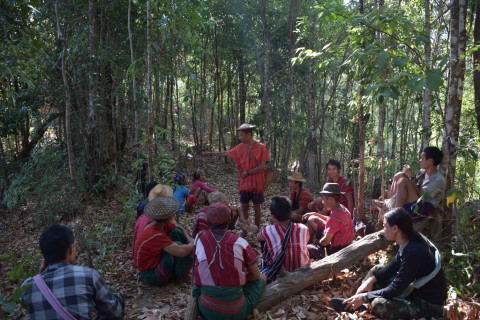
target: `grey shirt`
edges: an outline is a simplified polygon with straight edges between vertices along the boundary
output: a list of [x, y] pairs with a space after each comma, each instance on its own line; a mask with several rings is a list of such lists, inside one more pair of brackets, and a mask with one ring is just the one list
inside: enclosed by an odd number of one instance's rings
[[427, 178], [426, 177], [419, 188], [424, 191], [424, 195], [427, 190], [431, 190], [432, 192], [425, 200], [430, 203], [435, 207], [443, 200], [445, 192], [446, 185], [446, 181], [442, 174], [437, 170], [437, 172], [431, 176]]

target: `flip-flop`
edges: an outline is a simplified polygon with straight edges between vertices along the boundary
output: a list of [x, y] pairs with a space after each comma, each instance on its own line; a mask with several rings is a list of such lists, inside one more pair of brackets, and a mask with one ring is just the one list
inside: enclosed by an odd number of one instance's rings
[[330, 306], [334, 308], [336, 312], [346, 312], [353, 313], [356, 311], [362, 312], [363, 311], [368, 310], [368, 309], [365, 305], [361, 305], [360, 307], [355, 310], [347, 310], [345, 309], [347, 305], [342, 303], [346, 300], [343, 298], [332, 298], [330, 302]]

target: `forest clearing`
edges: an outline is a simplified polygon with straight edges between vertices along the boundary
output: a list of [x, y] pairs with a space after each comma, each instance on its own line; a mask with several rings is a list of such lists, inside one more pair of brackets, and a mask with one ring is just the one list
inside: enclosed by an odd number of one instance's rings
[[[209, 185], [225, 193], [232, 205], [241, 206], [238, 180], [263, 172], [264, 166], [277, 174], [261, 206], [261, 227], [272, 224], [269, 206], [274, 196], [290, 196], [289, 178], [297, 173], [316, 199], [329, 179], [329, 161], [338, 161], [337, 172], [351, 188], [346, 205], [354, 222], [365, 226], [369, 234], [383, 229], [380, 212], [397, 184], [418, 182], [414, 203], [402, 188], [393, 206], [429, 204], [428, 235], [442, 253], [435, 263], [444, 267], [448, 298], [442, 312], [447, 319], [480, 319], [480, 231], [480, 49], [480, 1], [382, 0], [273, 1], [211, 0], [144, 1], [130, 0], [46, 1], [34, 0], [6, 0], [0, 2], [0, 296], [0, 318], [23, 319], [29, 317], [20, 302], [22, 281], [38, 273], [42, 256], [39, 249], [39, 236], [46, 227], [58, 223], [73, 228], [78, 255], [76, 264], [96, 268], [109, 287], [125, 294], [127, 319], [184, 319], [192, 287], [190, 281], [150, 289], [133, 266], [132, 241], [138, 203], [145, 200], [144, 190], [150, 181], [171, 185], [173, 175], [183, 172], [190, 178], [199, 168], [205, 171]], [[353, 314], [335, 312], [329, 304], [331, 297], [351, 297], [371, 267], [396, 257], [398, 247], [390, 245], [299, 291], [289, 282], [268, 286], [255, 319], [373, 319], [372, 310]], [[242, 172], [227, 152], [243, 141], [242, 123], [256, 126], [249, 138], [264, 145], [270, 159]], [[435, 173], [445, 185], [430, 192], [421, 185]], [[176, 217], [186, 229], [193, 227], [194, 212]], [[262, 253], [255, 234], [247, 234], [246, 239], [257, 255]], [[442, 159], [438, 164], [424, 152], [429, 147], [438, 148]], [[289, 293], [296, 292], [270, 306], [277, 289]], [[226, 160], [204, 157], [205, 153], [227, 156]], [[428, 167], [434, 170], [421, 177], [415, 174]], [[377, 218], [373, 204], [380, 203]]]

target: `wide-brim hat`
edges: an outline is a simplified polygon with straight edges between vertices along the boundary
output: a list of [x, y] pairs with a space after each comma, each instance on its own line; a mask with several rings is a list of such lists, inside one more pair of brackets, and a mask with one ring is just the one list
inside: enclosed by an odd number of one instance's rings
[[211, 204], [218, 202], [225, 203], [223, 204], [229, 205], [228, 199], [227, 199], [226, 195], [219, 191], [215, 191], [210, 193], [209, 193], [207, 197], [208, 202]]
[[230, 218], [230, 210], [228, 206], [223, 203], [217, 202], [208, 206], [206, 211], [206, 215], [208, 223], [212, 225], [221, 225], [227, 222]]
[[341, 192], [340, 187], [341, 186], [337, 183], [326, 183], [323, 187], [322, 192], [321, 190], [320, 195], [327, 194], [332, 194], [337, 195], [346, 194], [343, 192]]
[[177, 200], [171, 197], [165, 196], [160, 196], [148, 202], [149, 203], [145, 206], [144, 213], [147, 217], [153, 220], [164, 220], [169, 218], [173, 216], [177, 212], [180, 205]]
[[300, 172], [294, 172], [292, 176], [288, 176], [287, 179], [289, 180], [301, 182], [305, 182], [307, 181], [303, 178], [303, 174]]
[[151, 201], [156, 198], [162, 196], [171, 197], [173, 194], [173, 190], [170, 186], [157, 184], [149, 193], [148, 198], [149, 201]]
[[249, 124], [245, 123], [243, 124], [239, 127], [238, 127], [236, 131], [251, 130], [257, 127], [254, 125]]

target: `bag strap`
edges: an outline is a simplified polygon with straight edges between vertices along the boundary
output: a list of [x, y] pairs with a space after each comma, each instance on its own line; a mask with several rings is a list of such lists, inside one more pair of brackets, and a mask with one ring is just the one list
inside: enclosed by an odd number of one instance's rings
[[291, 231], [292, 225], [292, 224], [291, 220], [286, 230], [281, 252], [279, 254], [271, 265], [265, 268], [262, 268], [262, 273], [263, 273], [267, 276], [268, 282], [270, 282], [274, 280], [282, 265], [285, 257], [287, 248], [290, 238]]
[[76, 320], [60, 303], [46, 284], [40, 274], [38, 274], [32, 278], [42, 294], [52, 307], [64, 320]]
[[[429, 274], [421, 278], [417, 279], [410, 284], [400, 296], [400, 298], [404, 298], [408, 296], [414, 289], [418, 289], [425, 285], [427, 283], [434, 277], [435, 277], [440, 270], [441, 268], [441, 256], [440, 252], [432, 242], [426, 237], [422, 234], [420, 233], [421, 236], [434, 251], [435, 265], [435, 267], [433, 271]], [[399, 251], [403, 252], [403, 250], [401, 246]]]

